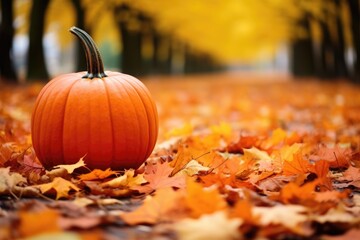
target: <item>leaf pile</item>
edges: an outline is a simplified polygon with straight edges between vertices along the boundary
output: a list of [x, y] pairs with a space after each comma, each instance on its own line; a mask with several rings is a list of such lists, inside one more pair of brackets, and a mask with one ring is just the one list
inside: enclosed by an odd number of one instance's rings
[[167, 82], [150, 81], [146, 82], [157, 101], [160, 118], [160, 134], [158, 143], [152, 155], [140, 168], [117, 171], [113, 169], [76, 171], [80, 168], [86, 169], [86, 156], [73, 165], [60, 165], [49, 171], [43, 169], [31, 147], [31, 136], [29, 130], [31, 109], [40, 87], [35, 85], [21, 88], [2, 87], [0, 94], [0, 235], [3, 239], [24, 238], [33, 236], [93, 239], [113, 238], [166, 239], [250, 239], [269, 238], [286, 239], [301, 238], [343, 239], [360, 235], [360, 98], [360, 87], [341, 83], [334, 84], [314, 82], [273, 81], [269, 83], [252, 77], [253, 82], [241, 81], [242, 77], [215, 75], [205, 80], [201, 77]]

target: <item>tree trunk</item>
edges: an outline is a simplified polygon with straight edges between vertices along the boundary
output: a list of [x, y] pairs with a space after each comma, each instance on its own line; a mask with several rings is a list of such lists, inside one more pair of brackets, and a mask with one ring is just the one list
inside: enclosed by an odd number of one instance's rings
[[[121, 62], [121, 68], [123, 73], [138, 76], [143, 74], [142, 63], [141, 47], [142, 41], [142, 34], [140, 30], [136, 30], [129, 28], [128, 23], [128, 19], [124, 19], [121, 15], [133, 14], [131, 9], [125, 5], [121, 5], [115, 9], [115, 15], [119, 17], [116, 18], [119, 19], [117, 23], [121, 34], [122, 47]], [[132, 20], [136, 21], [135, 19]]]
[[29, 42], [28, 59], [27, 63], [28, 67], [27, 72], [27, 79], [32, 80], [48, 80], [49, 76], [46, 66], [45, 61], [43, 45], [44, 26], [46, 10], [49, 4], [50, 0], [33, 0], [33, 4], [32, 6], [30, 19]]
[[350, 12], [351, 18], [351, 24], [352, 36], [353, 44], [355, 55], [354, 65], [353, 68], [352, 81], [358, 83], [360, 83], [360, 16], [359, 11], [360, 13], [359, 6], [359, 0], [348, 0], [348, 4]]
[[328, 26], [325, 22], [321, 21], [320, 23], [322, 35], [322, 39], [320, 49], [320, 68], [319, 77], [322, 78], [327, 79], [332, 78], [336, 76], [335, 72], [335, 68], [336, 60], [334, 54], [334, 47], [329, 30]]
[[[337, 45], [335, 51], [335, 58], [337, 61], [337, 67], [336, 71], [338, 76], [341, 77], [348, 77], [348, 70], [347, 65], [345, 59], [345, 47], [344, 30], [342, 22], [340, 13], [338, 13], [336, 17], [336, 26], [338, 39], [337, 40]], [[341, 5], [340, 0], [335, 0], [335, 3], [338, 9], [341, 9]]]
[[12, 47], [14, 33], [13, 22], [13, 1], [5, 0], [1, 0], [1, 10], [0, 39], [0, 79], [8, 82], [17, 83], [17, 77], [15, 72], [11, 55], [11, 51]]
[[303, 19], [300, 20], [298, 24], [305, 30], [309, 37], [294, 40], [292, 47], [292, 53], [291, 70], [295, 77], [296, 76], [305, 77], [314, 76], [315, 72], [314, 61], [314, 53], [310, 28], [309, 16], [305, 15]]
[[[89, 30], [85, 25], [85, 12], [83, 7], [81, 4], [81, 0], [72, 0], [76, 15], [76, 27], [82, 29], [91, 35]], [[81, 46], [79, 41], [76, 41], [76, 56], [77, 60], [76, 67], [76, 71], [83, 71], [87, 70], [85, 53]]]

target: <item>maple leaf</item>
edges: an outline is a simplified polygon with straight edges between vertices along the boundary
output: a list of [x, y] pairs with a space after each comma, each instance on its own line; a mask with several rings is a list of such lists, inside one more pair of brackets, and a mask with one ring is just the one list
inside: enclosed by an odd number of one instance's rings
[[186, 190], [185, 203], [187, 207], [191, 210], [191, 216], [196, 218], [202, 216], [200, 215], [212, 213], [226, 208], [227, 205], [225, 201], [218, 191], [217, 189], [204, 189], [202, 185], [193, 181], [192, 179], [188, 178], [186, 184]]
[[120, 187], [124, 188], [125, 187], [130, 188], [141, 185], [142, 184], [147, 182], [148, 181], [144, 179], [144, 174], [137, 174], [135, 177], [135, 170], [131, 169], [127, 170], [126, 169], [125, 173], [121, 176], [111, 180], [102, 184], [102, 186], [107, 187], [115, 188]]
[[344, 175], [336, 180], [344, 182], [343, 181], [347, 182], [348, 185], [351, 185], [356, 187], [360, 187], [360, 168], [356, 168], [351, 166], [342, 174]]
[[286, 139], [287, 135], [286, 131], [280, 128], [278, 128], [273, 131], [271, 136], [264, 141], [261, 145], [262, 149], [269, 149], [274, 147], [278, 145], [283, 143]]
[[23, 183], [27, 183], [27, 181], [23, 176], [18, 173], [11, 173], [10, 175], [10, 169], [8, 168], [0, 168], [0, 194], [7, 194], [13, 190], [17, 185]]
[[105, 179], [113, 175], [119, 174], [118, 173], [118, 171], [114, 171], [109, 168], [105, 170], [95, 169], [90, 172], [91, 173], [83, 174], [79, 175], [78, 178], [83, 181], [101, 180]]
[[346, 147], [341, 147], [338, 145], [333, 146], [335, 147], [330, 147], [324, 146], [320, 147], [317, 153], [317, 154], [312, 156], [312, 159], [317, 160], [324, 160], [329, 161], [331, 167], [337, 168], [341, 168], [348, 167], [351, 159], [352, 157], [352, 152], [350, 148]]
[[148, 193], [158, 189], [170, 187], [180, 188], [184, 188], [185, 186], [185, 176], [179, 175], [171, 176], [171, 174], [173, 170], [173, 168], [171, 168], [167, 162], [161, 163], [157, 162], [159, 163], [151, 165], [146, 166], [144, 177], [148, 184], [147, 184], [140, 186], [135, 186], [131, 187], [131, 189], [139, 191], [141, 193]]
[[340, 208], [331, 208], [326, 214], [322, 215], [317, 215], [313, 216], [312, 220], [313, 220], [320, 223], [327, 223], [325, 222], [334, 223], [349, 223], [351, 224], [355, 223], [359, 223], [360, 221], [358, 217], [359, 216], [355, 216], [350, 213], [347, 212]]
[[68, 198], [69, 196], [69, 191], [72, 190], [79, 191], [80, 189], [75, 185], [67, 180], [64, 179], [60, 177], [55, 177], [52, 182], [39, 185], [36, 185], [37, 189], [38, 187], [42, 193], [45, 193], [53, 189], [54, 190], [56, 191], [56, 199], [58, 199], [63, 198], [61, 197]]
[[21, 211], [19, 214], [20, 220], [19, 231], [22, 237], [28, 237], [40, 234], [41, 233], [57, 232], [61, 231], [59, 224], [60, 215], [57, 211], [50, 209], [43, 209], [43, 210], [36, 212]]
[[155, 224], [159, 222], [166, 221], [173, 221], [175, 220], [171, 214], [172, 211], [176, 211], [174, 210], [182, 207], [179, 205], [179, 201], [181, 201], [182, 195], [180, 192], [176, 192], [171, 188], [164, 188], [156, 191], [155, 197], [148, 196], [140, 207], [135, 210], [131, 212], [123, 212], [120, 216], [128, 225], [147, 224]]
[[68, 174], [72, 174], [73, 173], [75, 169], [82, 167], [85, 167], [86, 165], [85, 161], [84, 163], [84, 159], [85, 155], [84, 157], [80, 158], [78, 162], [73, 164], [67, 164], [54, 166], [54, 169], [62, 168], [66, 170]]
[[258, 145], [259, 137], [257, 136], [245, 136], [241, 135], [237, 141], [233, 142], [228, 145], [226, 150], [230, 153], [243, 153], [244, 148], [245, 149], [248, 149], [252, 147], [257, 147]]
[[283, 165], [283, 171], [284, 175], [288, 175], [305, 174], [309, 173], [313, 169], [313, 165], [308, 161], [303, 159], [303, 156], [301, 150], [293, 155], [293, 157], [292, 161], [285, 161]]
[[280, 224], [296, 232], [300, 232], [301, 230], [300, 225], [308, 220], [307, 213], [309, 210], [305, 207], [297, 205], [278, 205], [280, 206], [266, 207], [252, 207], [252, 214], [258, 218], [258, 223], [263, 226], [273, 225]]
[[210, 170], [210, 168], [202, 165], [197, 161], [195, 160], [191, 160], [191, 161], [186, 164], [186, 166], [177, 174], [184, 174], [190, 176], [192, 176], [198, 174], [200, 172], [206, 172]]
[[304, 201], [310, 200], [311, 202], [314, 198], [314, 191], [317, 185], [318, 181], [315, 181], [304, 184], [303, 186], [299, 186], [295, 183], [291, 182], [286, 185], [281, 189], [279, 198], [285, 203], [296, 203], [301, 200]]
[[211, 214], [207, 214], [197, 219], [185, 219], [178, 222], [174, 225], [175, 229], [180, 240], [204, 240], [233, 239], [240, 239], [241, 235], [238, 229], [242, 225], [242, 220], [234, 218], [231, 219], [227, 217], [226, 213], [223, 211], [219, 211]]
[[253, 215], [253, 211], [252, 210], [253, 206], [249, 201], [245, 200], [239, 200], [235, 205], [230, 211], [230, 217], [233, 218], [241, 218], [244, 222], [254, 224], [259, 220]]

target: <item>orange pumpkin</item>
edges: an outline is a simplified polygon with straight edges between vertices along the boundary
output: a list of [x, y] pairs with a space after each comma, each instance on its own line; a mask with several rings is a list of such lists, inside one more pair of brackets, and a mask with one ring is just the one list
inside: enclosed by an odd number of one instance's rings
[[37, 98], [32, 116], [32, 122], [31, 126], [33, 146], [37, 156], [46, 169], [56, 165], [76, 163], [81, 157], [85, 156], [84, 161], [90, 169], [105, 169], [109, 167], [113, 169], [137, 168], [146, 160], [151, 153], [155, 145], [158, 131], [158, 119], [156, 106], [147, 88], [139, 80], [132, 76], [116, 72], [104, 71], [102, 60], [98, 50], [92, 38], [84, 31], [73, 26], [70, 31], [80, 39], [85, 50], [87, 62], [87, 72], [72, 73], [58, 76], [45, 85]]

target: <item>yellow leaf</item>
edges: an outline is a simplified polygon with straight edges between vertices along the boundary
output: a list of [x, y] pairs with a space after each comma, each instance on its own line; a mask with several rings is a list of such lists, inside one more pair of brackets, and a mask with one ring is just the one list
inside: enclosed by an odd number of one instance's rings
[[102, 184], [105, 187], [110, 187], [115, 188], [122, 187], [126, 187], [128, 188], [141, 185], [142, 184], [147, 182], [144, 177], [144, 174], [137, 174], [135, 177], [135, 170], [131, 169], [129, 169], [121, 176], [111, 180]]
[[52, 189], [56, 191], [56, 199], [58, 199], [62, 197], [67, 198], [69, 197], [69, 191], [72, 190], [79, 191], [80, 189], [75, 185], [67, 180], [64, 179], [60, 177], [56, 177], [52, 182], [44, 184], [38, 185], [37, 186], [43, 194], [44, 193], [45, 193]]
[[70, 164], [58, 165], [53, 168], [61, 168], [65, 169], [68, 173], [68, 174], [72, 174], [74, 171], [76, 169], [81, 167], [85, 167], [86, 165], [83, 159], [84, 159], [85, 155], [84, 157], [80, 158], [78, 162], [74, 164]]
[[189, 176], [192, 176], [199, 173], [201, 171], [205, 172], [211, 169], [202, 165], [197, 161], [195, 160], [191, 160], [190, 162], [186, 164], [186, 166], [177, 174], [185, 174]]
[[249, 149], [244, 149], [244, 154], [242, 158], [245, 160], [257, 161], [261, 160], [268, 161], [270, 161], [271, 163], [272, 159], [267, 152], [263, 151], [260, 150], [254, 147], [253, 147]]
[[241, 235], [238, 229], [241, 224], [242, 224], [242, 220], [238, 218], [229, 219], [224, 211], [220, 211], [213, 213], [204, 215], [198, 219], [185, 219], [176, 223], [175, 228], [180, 240], [204, 240], [233, 239], [241, 239]]

